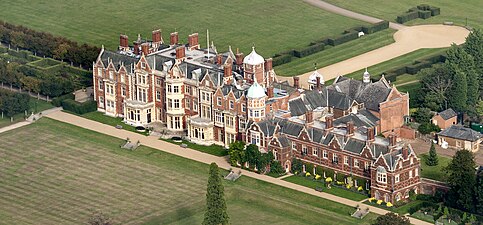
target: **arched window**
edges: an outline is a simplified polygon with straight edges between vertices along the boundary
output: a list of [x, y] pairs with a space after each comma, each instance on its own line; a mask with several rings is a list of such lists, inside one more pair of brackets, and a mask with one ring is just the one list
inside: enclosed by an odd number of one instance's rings
[[390, 202], [390, 198], [389, 194], [385, 194], [385, 198], [384, 201], [386, 202]]
[[374, 196], [376, 200], [379, 200], [380, 196], [379, 192], [376, 190], [374, 195], [376, 196]]
[[399, 191], [396, 195], [396, 200], [395, 198], [396, 202], [401, 200], [401, 194]]

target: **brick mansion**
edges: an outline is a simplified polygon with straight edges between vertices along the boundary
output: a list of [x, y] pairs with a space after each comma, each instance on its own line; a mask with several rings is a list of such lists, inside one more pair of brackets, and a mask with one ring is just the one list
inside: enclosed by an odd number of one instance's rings
[[262, 152], [271, 152], [286, 170], [290, 170], [292, 158], [296, 157], [304, 162], [368, 180], [367, 184], [373, 197], [389, 202], [395, 202], [408, 197], [411, 190], [420, 192], [420, 162], [410, 145], [404, 143], [399, 139], [405, 136], [404, 124], [409, 115], [409, 97], [407, 93], [401, 93], [383, 77], [377, 81], [371, 80], [371, 76], [366, 70], [361, 81], [340, 76], [330, 85], [324, 85], [324, 77], [316, 71], [307, 80], [308, 89], [303, 89], [298, 77], [294, 77], [293, 86], [286, 82], [278, 82], [271, 60], [258, 55], [254, 47], [246, 56], [237, 50], [220, 53], [213, 44], [204, 49], [200, 47], [197, 33], [189, 35], [187, 44], [180, 44], [178, 32], [170, 33], [169, 42], [164, 41], [160, 30], [154, 30], [150, 41], [138, 37], [131, 45], [126, 35], [120, 35], [119, 51], [112, 52], [103, 48], [93, 66], [94, 97], [98, 104], [98, 110], [110, 116], [123, 118], [126, 124], [146, 127], [155, 125], [162, 128], [164, 134], [183, 137], [192, 142], [202, 145], [220, 145], [226, 147], [238, 140], [257, 145]]

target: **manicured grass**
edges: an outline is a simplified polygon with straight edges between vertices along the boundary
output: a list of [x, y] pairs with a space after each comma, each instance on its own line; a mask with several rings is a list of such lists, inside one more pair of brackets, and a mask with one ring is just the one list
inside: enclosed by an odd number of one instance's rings
[[168, 139], [164, 139], [160, 138], [160, 140], [161, 140], [175, 144], [179, 144], [178, 145], [183, 143], [187, 145], [187, 147], [195, 150], [207, 153], [212, 155], [219, 156], [224, 156], [228, 155], [228, 152], [224, 147], [216, 145], [206, 146], [204, 146], [192, 143], [188, 141], [184, 140], [181, 143], [173, 141], [174, 140]]
[[450, 163], [452, 159], [451, 158], [439, 155], [438, 156], [439, 161], [438, 165], [434, 166], [429, 166], [425, 163], [426, 159], [429, 156], [426, 154], [419, 155], [419, 156], [421, 160], [421, 176], [425, 178], [431, 179], [439, 181], [446, 181], [447, 176], [443, 169], [445, 167]]
[[[94, 211], [101, 211], [113, 218], [116, 224], [200, 224], [203, 218], [205, 203], [206, 184], [208, 176], [208, 165], [197, 162], [143, 146], [134, 151], [123, 150], [119, 148], [122, 140], [46, 118], [43, 118], [34, 124], [0, 134], [0, 190], [0, 222], [7, 224], [84, 224]], [[223, 181], [228, 211], [232, 224], [371, 224], [377, 215], [371, 213], [361, 220], [349, 216], [355, 209], [351, 207], [247, 177], [243, 176], [235, 182]]]
[[395, 22], [397, 16], [404, 13], [410, 8], [415, 7], [421, 4], [427, 4], [441, 8], [441, 14], [439, 15], [425, 20], [421, 19], [412, 20], [404, 25], [425, 24], [441, 24], [446, 21], [451, 21], [458, 25], [465, 25], [467, 17], [468, 21], [468, 25], [475, 28], [483, 28], [483, 19], [482, 15], [483, 1], [477, 0], [454, 1], [452, 0], [428, 0], [422, 1], [418, 0], [392, 1], [366, 0], [364, 1], [356, 0], [328, 0], [326, 1], [336, 5], [353, 11], [383, 19]]
[[[429, 214], [425, 215], [426, 214], [419, 212], [417, 212], [409, 216], [428, 222], [434, 224], [435, 222], [433, 217], [434, 216]], [[442, 218], [438, 219], [438, 221], [440, 224], [449, 225], [456, 225], [459, 224], [453, 221], [453, 220], [450, 222], [449, 223], [447, 219], [443, 219]], [[443, 215], [442, 217], [444, 217]]]
[[58, 65], [62, 62], [58, 61], [57, 61], [53, 59], [48, 58], [44, 58], [46, 59], [43, 59], [29, 63], [31, 65], [35, 67], [43, 68], [43, 69]]
[[301, 58], [295, 58], [292, 62], [275, 67], [276, 75], [287, 76], [293, 76], [312, 71], [314, 70], [314, 63], [317, 63], [317, 67], [320, 68], [342, 61], [375, 49], [385, 46], [394, 42], [393, 35], [395, 31], [391, 29], [388, 29], [369, 35], [364, 36], [358, 39], [333, 47], [324, 50], [309, 56]]
[[[407, 65], [412, 65], [415, 61], [420, 60], [436, 55], [446, 52], [448, 48], [438, 48], [434, 49], [420, 49], [415, 51], [395, 58], [375, 65], [370, 67], [368, 67], [368, 71], [371, 75], [373, 79], [379, 79], [382, 73], [397, 68]], [[412, 75], [406, 74], [408, 75], [401, 75], [397, 77], [395, 84], [409, 82], [407, 81], [418, 80], [420, 79], [416, 75]], [[361, 80], [365, 69], [360, 70], [347, 75], [345, 76]]]
[[0, 0], [0, 8], [8, 9], [0, 14], [0, 19], [9, 22], [67, 37], [79, 42], [85, 42], [99, 46], [103, 44], [110, 49], [116, 49], [119, 45], [119, 33], [128, 33], [130, 43], [135, 40], [138, 34], [151, 39], [151, 30], [162, 28], [163, 34], [163, 39], [169, 43], [169, 32], [179, 31], [181, 42], [186, 43], [189, 34], [196, 32], [200, 34], [199, 41], [202, 46], [206, 47], [206, 30], [209, 29], [210, 39], [217, 47], [218, 51], [226, 51], [230, 44], [234, 50], [239, 47], [246, 55], [250, 52], [253, 45], [257, 46], [257, 51], [267, 58], [278, 52], [305, 46], [312, 41], [328, 36], [338, 34], [348, 28], [367, 23], [331, 13], [317, 8], [305, 3], [301, 0], [267, 0], [263, 1], [253, 0], [232, 0], [228, 1], [202, 0], [155, 1], [147, 0], [140, 0], [135, 2], [128, 0], [108, 1], [86, 0], [82, 1], [66, 0], [32, 1], [26, 0], [11, 1]]
[[323, 182], [314, 180], [315, 179], [308, 179], [305, 177], [293, 175], [285, 178], [283, 180], [311, 188], [322, 187], [324, 192], [331, 194], [349, 199], [356, 201], [360, 201], [365, 199], [369, 197], [368, 196], [340, 188], [332, 186], [332, 188], [328, 189]]
[[[27, 112], [27, 116], [30, 116], [33, 111], [34, 114], [54, 107], [53, 105], [46, 101], [36, 99], [31, 97], [29, 103], [29, 109]], [[14, 119], [12, 123], [10, 119], [10, 118], [4, 115], [4, 119], [0, 117], [0, 127], [3, 127], [25, 120], [25, 113], [20, 113], [15, 115], [14, 114]]]
[[91, 112], [80, 115], [81, 117], [99, 122], [105, 124], [113, 126], [121, 125], [122, 129], [130, 131], [147, 135], [149, 133], [145, 132], [137, 132], [135, 128], [135, 127], [128, 125], [124, 123], [122, 118], [116, 117], [107, 116], [105, 115], [101, 112], [95, 111], [96, 112]]

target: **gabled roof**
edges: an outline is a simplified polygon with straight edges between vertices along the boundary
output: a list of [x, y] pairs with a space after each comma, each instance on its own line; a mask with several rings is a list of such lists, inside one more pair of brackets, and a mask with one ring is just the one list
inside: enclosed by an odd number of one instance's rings
[[289, 102], [289, 108], [292, 116], [299, 116], [304, 114], [309, 110], [306, 105], [302, 98], [297, 98], [290, 101]]
[[350, 139], [349, 139], [345, 145], [344, 150], [349, 151], [353, 153], [360, 154], [363, 150], [365, 146], [366, 143], [363, 141], [352, 138]]
[[449, 108], [450, 109], [447, 109], [443, 111], [438, 113], [438, 115], [439, 115], [445, 120], [447, 120], [456, 116], [457, 116], [457, 114], [453, 109]]
[[457, 139], [470, 141], [472, 142], [476, 141], [481, 138], [482, 138], [482, 134], [473, 130], [469, 128], [464, 127], [460, 125], [452, 125], [452, 126], [438, 133], [438, 135]]
[[[137, 63], [139, 60], [139, 58], [135, 58], [127, 55], [117, 53], [105, 50], [102, 52], [102, 56], [101, 54], [100, 59], [106, 68], [109, 63], [109, 61], [112, 61], [115, 66], [116, 66], [123, 64], [127, 67], [128, 67], [128, 65]], [[119, 67], [115, 68], [117, 69]]]

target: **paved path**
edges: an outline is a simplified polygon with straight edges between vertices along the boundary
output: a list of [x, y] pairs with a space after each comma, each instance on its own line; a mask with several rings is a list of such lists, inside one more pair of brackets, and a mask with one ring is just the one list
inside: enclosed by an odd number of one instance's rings
[[[135, 142], [139, 140], [141, 144], [153, 148], [172, 154], [204, 163], [209, 164], [213, 162], [217, 163], [219, 167], [226, 169], [232, 168], [226, 157], [218, 157], [194, 150], [180, 147], [180, 146], [159, 140], [155, 137], [150, 136], [146, 136], [132, 132], [115, 128], [115, 127], [107, 125], [60, 111], [45, 116], [50, 118], [75, 125], [87, 129], [99, 132], [108, 135], [123, 139], [129, 138], [131, 141]], [[298, 185], [275, 178], [243, 170], [242, 175], [265, 181], [274, 184], [309, 194], [331, 200], [343, 204], [354, 207], [362, 203], [355, 201], [322, 192], [318, 192], [313, 189]], [[384, 214], [389, 211], [382, 209], [367, 205], [362, 206], [370, 208], [370, 211], [378, 214]], [[430, 225], [426, 222], [412, 218], [410, 218], [412, 224]]]
[[[323, 75], [325, 81], [333, 79], [340, 75], [346, 75], [389, 60], [423, 48], [437, 48], [448, 47], [454, 43], [458, 45], [464, 43], [469, 31], [462, 27], [456, 26], [434, 25], [422, 25], [416, 26], [407, 27], [397, 31], [394, 35], [395, 43], [374, 50], [334, 64], [318, 69], [318, 72]], [[308, 78], [313, 72], [311, 72], [300, 75], [300, 86], [307, 88], [308, 86], [307, 82]], [[277, 78], [280, 82], [285, 80], [292, 84], [293, 84], [293, 78], [278, 76]]]
[[[330, 12], [348, 17], [355, 19], [364, 21], [370, 23], [375, 23], [383, 21], [383, 20], [373, 17], [354, 12], [334, 5], [323, 1], [321, 0], [303, 0], [307, 3]], [[390, 22], [390, 23], [389, 27], [393, 29], [399, 30], [404, 28], [407, 27], [401, 24]]]
[[35, 121], [43, 116], [62, 110], [62, 108], [58, 107], [60, 108], [54, 108], [46, 110], [41, 112], [42, 114], [41, 116], [40, 113], [30, 117], [27, 120], [15, 123], [5, 127], [1, 128], [0, 129], [0, 133], [2, 133], [11, 130], [21, 127], [25, 126], [33, 122], [32, 118], [35, 118]]

